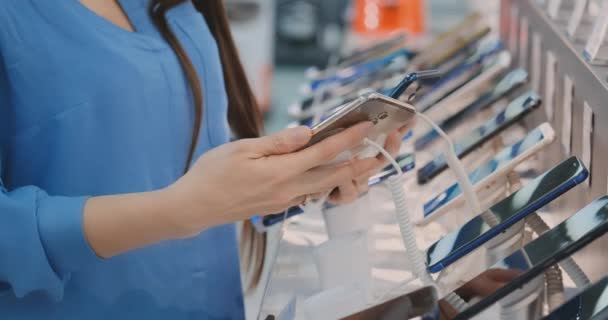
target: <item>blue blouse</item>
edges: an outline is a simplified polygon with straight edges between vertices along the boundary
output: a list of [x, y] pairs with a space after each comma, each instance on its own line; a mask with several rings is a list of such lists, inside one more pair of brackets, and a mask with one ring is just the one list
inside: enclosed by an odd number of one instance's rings
[[[175, 54], [154, 27], [147, 13], [148, 0], [120, 0], [137, 32], [129, 32], [100, 17], [75, 0], [4, 0], [0, 6], [0, 319], [244, 319], [244, 313], [235, 228], [231, 224], [214, 228], [193, 239], [164, 242], [105, 260], [97, 257], [87, 244], [82, 226], [82, 210], [87, 197], [154, 190], [167, 186], [180, 177], [184, 169], [193, 129], [193, 103], [189, 87]], [[170, 26], [184, 47], [201, 77], [205, 109], [196, 155], [229, 141], [227, 100], [217, 46], [201, 14], [188, 1], [166, 13]]]

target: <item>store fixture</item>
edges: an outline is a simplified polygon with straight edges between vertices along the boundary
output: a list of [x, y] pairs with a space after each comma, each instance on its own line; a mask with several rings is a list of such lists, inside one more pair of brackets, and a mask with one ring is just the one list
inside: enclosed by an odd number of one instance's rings
[[[515, 55], [516, 64], [529, 70], [532, 79], [537, 79], [539, 89], [544, 100], [545, 112], [535, 113], [526, 123], [529, 128], [540, 122], [548, 121], [552, 124], [560, 143], [554, 144], [544, 155], [540, 164], [544, 169], [569, 155], [576, 155], [581, 158], [590, 172], [590, 178], [586, 186], [575, 190], [556, 201], [553, 212], [542, 216], [552, 227], [569, 216], [566, 212], [580, 208], [593, 199], [606, 193], [608, 186], [608, 114], [608, 66], [591, 64], [585, 57], [585, 48], [598, 47], [596, 58], [600, 57], [607, 48], [605, 34], [608, 21], [608, 7], [599, 6], [600, 1], [570, 1], [501, 0], [501, 37], [509, 46], [510, 51]], [[591, 278], [596, 279], [608, 273], [608, 266], [602, 258], [608, 248], [608, 239], [602, 239], [576, 257]], [[596, 12], [589, 11], [594, 4]]]
[[[388, 186], [376, 186], [352, 205], [324, 208], [318, 206], [291, 220], [277, 259], [278, 268], [273, 273], [273, 280], [263, 303], [261, 316], [278, 315], [282, 319], [335, 319], [373, 307], [431, 284], [441, 297], [462, 285], [466, 281], [522, 248], [531, 248], [561, 230], [551, 229], [565, 220], [574, 221], [572, 214], [608, 192], [605, 149], [608, 145], [607, 129], [608, 111], [603, 105], [608, 101], [608, 67], [602, 59], [605, 51], [603, 40], [608, 29], [608, 6], [598, 6], [598, 1], [566, 1], [502, 0], [500, 38], [515, 62], [491, 77], [517, 69], [531, 88], [532, 102], [542, 100], [542, 110], [534, 110], [471, 151], [463, 160], [469, 172], [528, 134], [541, 123], [554, 128], [556, 141], [535, 153], [536, 161], [526, 161], [502, 174], [500, 178], [477, 192], [483, 202], [466, 200], [467, 205], [454, 206], [442, 217], [416, 229], [412, 229], [406, 209], [416, 208], [416, 203], [454, 183], [454, 173], [446, 170], [428, 185], [417, 185], [415, 174], [405, 172], [397, 179], [389, 179]], [[558, 260], [547, 260], [535, 278], [520, 284], [524, 288], [500, 299], [500, 307], [491, 319], [537, 319], [546, 313], [542, 309], [554, 310], [566, 301], [565, 287], [583, 288], [608, 273], [608, 267], [602, 260], [602, 250], [608, 241], [604, 236], [571, 258], [572, 251], [555, 250], [542, 251], [543, 258], [553, 259], [553, 251], [560, 254]], [[464, 50], [449, 50], [438, 69], [447, 70], [462, 67], [488, 39], [464, 40], [469, 37], [453, 33], [454, 39], [447, 46]], [[458, 137], [494, 117], [502, 119], [513, 115], [503, 99], [497, 99], [481, 112], [470, 112], [450, 134]], [[486, 91], [469, 80], [458, 86], [453, 93], [437, 101], [442, 109], [453, 103], [465, 107]], [[426, 264], [426, 269], [441, 272], [431, 277], [411, 254], [430, 245], [428, 252], [450, 253], [444, 261]], [[509, 224], [501, 223], [502, 211], [515, 210], [531, 201], [539, 202]], [[434, 151], [420, 150], [415, 154], [417, 167], [436, 158], [441, 147]], [[449, 304], [461, 311], [475, 304], [450, 295]], [[586, 237], [585, 224], [579, 221], [568, 228], [574, 237]], [[472, 247], [464, 234], [476, 233], [488, 235]], [[539, 176], [545, 171], [557, 174], [569, 173], [567, 181]], [[415, 139], [409, 139], [401, 147], [413, 152]], [[413, 131], [417, 139], [428, 132], [418, 125]], [[424, 63], [413, 63], [421, 57], [419, 53], [407, 66], [408, 70]], [[562, 196], [564, 185], [580, 184]], [[331, 87], [326, 91], [340, 97], [342, 93]], [[466, 240], [466, 250], [454, 245]], [[557, 185], [548, 188], [541, 182], [545, 180]], [[403, 96], [416, 105], [416, 101], [408, 94]], [[358, 87], [356, 83], [351, 86], [355, 93]], [[366, 81], [375, 79], [375, 72]], [[400, 214], [395, 218], [395, 206]], [[458, 172], [462, 179], [467, 173]], [[408, 194], [400, 192], [403, 186]]]

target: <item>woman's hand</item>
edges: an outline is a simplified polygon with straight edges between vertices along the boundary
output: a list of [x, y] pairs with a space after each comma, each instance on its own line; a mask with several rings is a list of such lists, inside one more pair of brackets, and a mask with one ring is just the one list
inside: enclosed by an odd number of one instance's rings
[[[344, 151], [356, 147], [368, 135], [372, 123], [362, 123], [302, 150], [311, 139], [311, 129], [304, 127], [285, 130], [275, 135], [254, 139], [246, 139], [224, 145], [209, 151], [199, 158], [186, 175], [170, 186], [159, 191], [92, 197], [86, 202], [83, 214], [83, 229], [91, 248], [101, 257], [108, 258], [127, 251], [163, 241], [195, 235], [207, 228], [260, 215], [279, 212], [289, 207], [303, 202], [306, 196], [327, 193], [340, 186], [352, 186], [354, 180], [370, 176], [370, 171], [381, 166], [381, 158], [350, 161], [329, 166], [325, 165]], [[393, 153], [397, 151], [397, 135], [387, 140], [387, 148]], [[343, 195], [343, 187], [333, 199], [351, 198]]]
[[311, 139], [311, 129], [304, 127], [285, 130], [277, 134], [255, 139], [245, 139], [221, 146], [206, 153], [198, 159], [187, 174], [166, 190], [177, 205], [177, 209], [173, 214], [173, 222], [186, 235], [195, 234], [208, 227], [246, 219], [252, 216], [280, 212], [289, 207], [303, 202], [306, 196], [328, 192], [341, 185], [351, 184], [354, 179], [373, 169], [373, 162], [368, 160], [355, 160], [333, 165], [325, 165], [344, 151], [356, 147], [370, 131], [372, 124], [367, 122], [355, 126], [328, 138], [310, 147], [301, 150]]
[[[362, 173], [333, 190], [328, 199], [328, 201], [334, 204], [342, 204], [349, 203], [357, 199], [362, 194], [368, 191], [369, 188], [368, 183], [370, 178], [376, 174], [390, 163], [382, 154], [380, 154], [374, 158], [359, 160]], [[385, 142], [384, 148], [394, 157], [398, 155], [402, 142], [403, 138], [413, 127], [415, 123], [412, 119], [407, 125], [397, 130], [388, 136]]]

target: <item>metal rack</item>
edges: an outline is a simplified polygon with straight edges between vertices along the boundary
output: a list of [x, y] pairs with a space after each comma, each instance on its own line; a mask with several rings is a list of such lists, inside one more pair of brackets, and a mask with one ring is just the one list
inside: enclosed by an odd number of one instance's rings
[[[593, 20], [584, 19], [577, 35], [570, 37], [567, 31], [568, 25], [575, 1], [501, 0], [501, 25], [500, 35], [514, 55], [516, 64], [529, 70], [533, 84], [545, 100], [545, 112], [537, 112], [525, 122], [526, 126], [530, 128], [546, 120], [551, 123], [556, 132], [557, 141], [545, 153], [541, 162], [543, 171], [554, 165], [569, 155], [576, 155], [585, 161], [590, 173], [589, 183], [580, 185], [553, 203], [544, 217], [552, 227], [594, 199], [608, 193], [608, 108], [608, 66], [593, 65], [585, 59], [583, 52], [588, 41], [586, 35], [591, 34]], [[608, 254], [608, 238], [603, 238], [592, 245], [575, 258], [594, 281], [608, 272], [608, 266], [605, 262], [605, 258]], [[608, 10], [604, 10], [596, 19], [608, 19]]]

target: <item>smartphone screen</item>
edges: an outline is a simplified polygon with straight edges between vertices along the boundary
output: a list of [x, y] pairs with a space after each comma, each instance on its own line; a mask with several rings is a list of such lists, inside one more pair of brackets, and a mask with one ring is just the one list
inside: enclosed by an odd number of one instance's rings
[[555, 310], [543, 319], [548, 320], [573, 319], [582, 320], [598, 320], [608, 318], [608, 277], [604, 277], [604, 278], [592, 285], [586, 288], [576, 296]]
[[[482, 311], [523, 286], [541, 274], [548, 268], [578, 251], [596, 239], [608, 232], [608, 197], [604, 196], [592, 202], [574, 215], [551, 230], [545, 233], [512, 254], [495, 264], [486, 271], [464, 285], [455, 292], [461, 291], [468, 287], [482, 285], [487, 288], [493, 288], [490, 293], [458, 315], [454, 319], [468, 319]], [[508, 275], [509, 279], [504, 279], [498, 282], [494, 282], [488, 277], [489, 273]], [[561, 313], [559, 319], [579, 319], [576, 317], [564, 317]], [[604, 307], [607, 301], [608, 297], [604, 297]]]
[[587, 178], [588, 172], [578, 158], [571, 157], [530, 182], [519, 190], [492, 206], [489, 210], [498, 219], [499, 223], [496, 227], [492, 228], [479, 215], [466, 223], [460, 228], [441, 238], [427, 249], [427, 265], [430, 272], [438, 272], [473, 250], [479, 247], [492, 238], [514, 224], [553, 200]]
[[416, 317], [421, 317], [429, 315], [434, 316], [437, 312], [437, 291], [432, 287], [424, 287], [407, 294], [388, 301], [381, 304], [359, 312], [341, 319], [342, 320], [397, 320], [410, 319]]
[[[509, 95], [526, 83], [528, 75], [526, 71], [522, 69], [512, 71], [494, 85], [492, 85], [489, 91], [483, 94], [472, 103], [467, 106], [459, 112], [452, 115], [446, 118], [438, 125], [445, 131], [451, 130], [473, 115], [474, 113], [484, 109], [492, 105], [504, 97]], [[422, 150], [435, 139], [440, 136], [436, 131], [432, 129], [415, 141], [415, 150]]]
[[[513, 145], [502, 150], [492, 159], [476, 169], [469, 174], [469, 178], [472, 184], [476, 184], [499, 170], [524, 153], [540, 143], [545, 138], [540, 128], [536, 128], [530, 132], [521, 140]], [[458, 183], [454, 183], [443, 192], [423, 204], [423, 211], [424, 217], [428, 217], [441, 207], [458, 197], [462, 193]]]
[[[540, 105], [541, 101], [539, 95], [532, 91], [530, 91], [512, 101], [504, 110], [474, 130], [469, 134], [454, 142], [454, 148], [459, 158], [463, 157], [485, 142], [489, 140], [510, 126]], [[417, 173], [418, 183], [423, 184], [427, 182], [447, 168], [447, 164], [443, 155], [440, 155], [420, 169]]]

